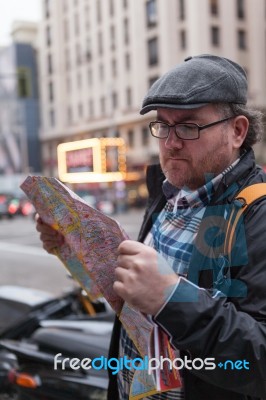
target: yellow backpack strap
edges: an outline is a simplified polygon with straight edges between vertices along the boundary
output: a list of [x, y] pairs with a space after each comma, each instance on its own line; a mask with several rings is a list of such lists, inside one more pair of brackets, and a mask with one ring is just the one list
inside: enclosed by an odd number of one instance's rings
[[242, 201], [243, 201], [242, 212], [251, 204], [262, 197], [266, 196], [266, 183], [258, 183], [249, 186], [243, 189], [236, 197], [237, 200]]
[[237, 212], [234, 219], [234, 212], [232, 212], [229, 219], [225, 238], [224, 247], [224, 254], [228, 255], [230, 261], [230, 257], [232, 249], [232, 244], [237, 224], [241, 216], [248, 206], [255, 202], [257, 200], [263, 197], [266, 197], [266, 183], [258, 183], [249, 186], [245, 188], [240, 192], [236, 195], [236, 200], [240, 201], [243, 205]]

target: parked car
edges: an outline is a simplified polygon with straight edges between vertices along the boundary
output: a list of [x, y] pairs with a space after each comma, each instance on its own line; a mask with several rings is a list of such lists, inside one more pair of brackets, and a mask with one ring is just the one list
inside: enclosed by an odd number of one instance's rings
[[0, 193], [0, 218], [4, 217], [11, 218], [14, 216], [17, 210], [16, 206], [12, 204], [12, 202], [14, 199], [12, 195], [7, 193]]

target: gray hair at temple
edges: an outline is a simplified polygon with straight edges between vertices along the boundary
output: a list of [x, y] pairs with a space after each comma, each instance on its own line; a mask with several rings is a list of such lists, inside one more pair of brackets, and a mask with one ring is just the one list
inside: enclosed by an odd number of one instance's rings
[[263, 136], [264, 131], [263, 114], [261, 111], [252, 109], [252, 108], [246, 105], [241, 104], [229, 103], [218, 103], [217, 108], [221, 115], [225, 117], [225, 118], [232, 115], [234, 116], [243, 115], [249, 120], [249, 126], [248, 130], [247, 135], [241, 147], [243, 149], [247, 149], [252, 146], [259, 141], [260, 141]]

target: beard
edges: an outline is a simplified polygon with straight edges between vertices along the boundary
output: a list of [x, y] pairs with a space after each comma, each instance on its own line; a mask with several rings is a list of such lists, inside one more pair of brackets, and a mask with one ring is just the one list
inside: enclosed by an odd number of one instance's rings
[[228, 136], [226, 132], [221, 133], [221, 139], [217, 142], [213, 143], [213, 146], [209, 147], [202, 157], [194, 157], [185, 153], [184, 149], [180, 150], [170, 149], [162, 154], [160, 154], [160, 161], [163, 172], [169, 182], [174, 186], [180, 189], [186, 187], [192, 190], [195, 190], [204, 185], [208, 181], [228, 167], [234, 160], [231, 153], [228, 150]]

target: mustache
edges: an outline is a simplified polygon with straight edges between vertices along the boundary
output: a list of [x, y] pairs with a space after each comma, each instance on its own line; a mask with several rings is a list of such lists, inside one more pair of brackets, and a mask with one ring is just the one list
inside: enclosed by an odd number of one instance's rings
[[164, 158], [188, 158], [183, 154], [179, 152], [181, 151], [173, 149], [169, 149], [168, 151], [164, 153]]

